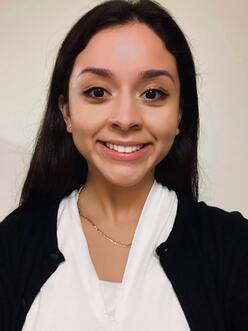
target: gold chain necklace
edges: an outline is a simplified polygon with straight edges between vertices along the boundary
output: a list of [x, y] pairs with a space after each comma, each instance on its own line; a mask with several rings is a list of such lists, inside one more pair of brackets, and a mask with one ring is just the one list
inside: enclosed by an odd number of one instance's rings
[[[132, 241], [130, 244], [125, 244], [114, 240], [107, 235], [98, 227], [97, 226], [94, 222], [82, 214], [80, 210], [79, 203], [78, 205], [78, 209], [80, 217], [86, 219], [94, 228], [99, 233], [106, 239], [110, 241], [112, 243], [119, 246], [129, 247], [132, 245]], [[79, 191], [78, 198], [80, 194], [83, 187], [84, 186], [82, 186]], [[79, 199], [78, 200], [79, 202]]]

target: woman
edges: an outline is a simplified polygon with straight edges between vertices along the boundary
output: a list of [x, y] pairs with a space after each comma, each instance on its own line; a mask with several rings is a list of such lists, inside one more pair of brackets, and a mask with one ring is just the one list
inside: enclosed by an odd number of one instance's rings
[[239, 212], [229, 213], [198, 201], [197, 147], [198, 129], [198, 107], [194, 63], [185, 37], [171, 16], [157, 2], [143, 1], [135, 3], [121, 0], [104, 2], [91, 10], [78, 21], [67, 35], [59, 51], [51, 81], [46, 111], [21, 196], [20, 206], [0, 224], [1, 263], [0, 278], [0, 330], [5, 331], [33, 331], [58, 330], [62, 331], [95, 330], [248, 330], [248, 319], [246, 309], [248, 301], [248, 223]]

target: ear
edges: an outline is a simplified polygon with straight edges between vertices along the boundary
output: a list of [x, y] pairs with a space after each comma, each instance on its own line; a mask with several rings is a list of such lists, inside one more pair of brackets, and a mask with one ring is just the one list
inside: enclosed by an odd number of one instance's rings
[[61, 112], [64, 120], [66, 124], [67, 132], [70, 133], [72, 132], [71, 125], [71, 120], [70, 116], [69, 107], [68, 103], [65, 103], [64, 100], [64, 96], [62, 95], [60, 95], [58, 99], [58, 103], [59, 109]]
[[178, 127], [176, 133], [177, 136], [180, 132], [179, 125], [182, 117], [182, 113], [180, 110], [178, 117]]

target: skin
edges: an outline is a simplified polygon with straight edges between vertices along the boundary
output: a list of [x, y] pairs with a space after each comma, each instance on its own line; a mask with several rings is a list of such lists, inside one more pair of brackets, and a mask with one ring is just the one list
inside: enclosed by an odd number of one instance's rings
[[[161, 39], [145, 24], [136, 22], [122, 26], [114, 26], [101, 31], [94, 35], [86, 47], [76, 58], [69, 82], [69, 104], [64, 103], [62, 94], [58, 101], [61, 112], [67, 126], [67, 131], [71, 134], [77, 148], [87, 161], [88, 165], [88, 177], [84, 189], [80, 195], [78, 203], [83, 214], [92, 219], [103, 231], [108, 229], [108, 233], [118, 233], [117, 229], [122, 229], [128, 226], [132, 227], [137, 224], [146, 198], [153, 183], [155, 166], [167, 155], [179, 130], [180, 114], [179, 107], [180, 85], [175, 58], [165, 47]], [[108, 141], [113, 139], [144, 142], [150, 142], [149, 148], [143, 157], [134, 161], [115, 160], [104, 155], [98, 140]], [[174, 79], [163, 76], [152, 78], [146, 81], [139, 79], [138, 72], [150, 69], [163, 69], [168, 71]], [[87, 66], [106, 68], [115, 73], [115, 79], [108, 79], [91, 73], [79, 74]], [[103, 97], [100, 101], [94, 101], [82, 93], [86, 90], [95, 86], [104, 88], [102, 93]], [[159, 101], [160, 95], [159, 91], [150, 97], [146, 91], [151, 88], [161, 90], [169, 95]], [[97, 93], [91, 92], [91, 96]]]

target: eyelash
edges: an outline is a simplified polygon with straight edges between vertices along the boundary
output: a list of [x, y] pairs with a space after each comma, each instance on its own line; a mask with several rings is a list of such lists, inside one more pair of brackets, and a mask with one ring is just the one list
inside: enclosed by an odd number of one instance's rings
[[[106, 89], [103, 88], [98, 86], [94, 86], [96, 87], [92, 87], [82, 93], [86, 96], [86, 97], [91, 99], [100, 101], [104, 99], [104, 97], [95, 97], [89, 94], [93, 91], [97, 89], [103, 90], [107, 92]], [[143, 94], [147, 93], [149, 91], [155, 91], [159, 93], [160, 93], [160, 97], [157, 99], [150, 99], [150, 101], [154, 101], [163, 100], [167, 97], [168, 97], [168, 94], [158, 89], [152, 88], [150, 88], [143, 93]]]

